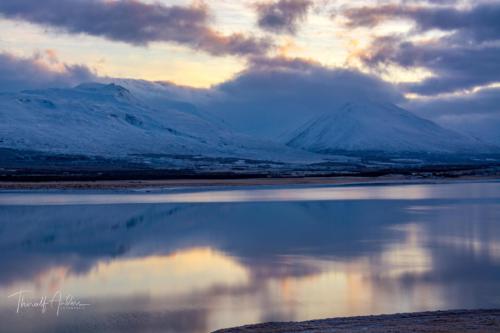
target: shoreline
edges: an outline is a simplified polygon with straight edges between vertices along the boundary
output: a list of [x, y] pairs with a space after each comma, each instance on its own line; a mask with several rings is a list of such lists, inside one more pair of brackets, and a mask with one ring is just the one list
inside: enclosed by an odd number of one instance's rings
[[33, 181], [29, 182], [21, 181], [0, 181], [0, 190], [4, 191], [15, 190], [125, 190], [148, 189], [190, 188], [201, 187], [218, 187], [225, 186], [229, 187], [250, 186], [278, 186], [301, 185], [361, 185], [422, 184], [449, 183], [471, 181], [489, 181], [500, 180], [500, 176], [479, 176], [439, 177], [431, 177], [396, 175], [386, 175], [388, 176], [370, 177], [295, 177], [273, 178], [243, 178], [239, 179], [235, 178], [217, 179], [176, 179], [154, 180], [89, 180], [81, 181], [77, 180], [73, 181]]
[[447, 333], [467, 333], [471, 332], [492, 333], [500, 331], [500, 309], [493, 309], [489, 310], [460, 310], [425, 312], [385, 315], [336, 318], [300, 322], [266, 323], [218, 330], [212, 333], [307, 333], [311, 332], [332, 333], [351, 333], [360, 332], [381, 333], [390, 332], [397, 333], [401, 332], [428, 333], [434, 332]]

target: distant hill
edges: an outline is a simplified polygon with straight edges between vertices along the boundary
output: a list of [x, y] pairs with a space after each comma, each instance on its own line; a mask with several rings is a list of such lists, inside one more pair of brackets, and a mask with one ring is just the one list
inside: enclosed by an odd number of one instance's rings
[[343, 151], [376, 151], [392, 153], [410, 152], [415, 153], [477, 153], [494, 151], [493, 147], [489, 146], [478, 140], [441, 127], [433, 122], [424, 119], [394, 105], [386, 103], [354, 103], [348, 103], [338, 109], [327, 112], [320, 116], [313, 119], [294, 131], [282, 138], [283, 142], [292, 147], [323, 153]]

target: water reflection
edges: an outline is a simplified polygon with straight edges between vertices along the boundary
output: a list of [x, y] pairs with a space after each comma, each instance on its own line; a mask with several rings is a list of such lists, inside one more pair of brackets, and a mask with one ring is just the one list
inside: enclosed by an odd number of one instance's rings
[[0, 194], [0, 205], [99, 205], [140, 203], [144, 204], [165, 203], [226, 203], [249, 202], [343, 201], [348, 200], [408, 200], [431, 199], [487, 199], [496, 198], [497, 192], [497, 185], [494, 181], [488, 184], [480, 183], [460, 183], [438, 186], [438, 190], [433, 189], [426, 185], [415, 185], [335, 186], [290, 186], [282, 188], [273, 187], [264, 189], [248, 187], [243, 189], [233, 188], [228, 189], [206, 188], [199, 190], [172, 189], [159, 193], [149, 194], [150, 190], [143, 193], [105, 193], [101, 192], [95, 193], [89, 192], [85, 194], [79, 193], [30, 193], [22, 192], [18, 193]]
[[14, 290], [32, 290], [39, 295], [52, 294], [58, 290], [65, 289], [78, 291], [79, 297], [97, 297], [104, 294], [113, 297], [129, 296], [132, 285], [135, 294], [147, 294], [172, 297], [215, 287], [219, 285], [229, 286], [246, 284], [248, 280], [247, 271], [236, 261], [209, 248], [193, 248], [168, 255], [127, 258], [113, 260], [99, 261], [85, 275], [72, 273], [70, 266], [55, 266], [34, 276], [34, 284], [19, 281], [10, 287]]
[[[0, 219], [0, 321], [9, 331], [24, 332], [55, 332], [60, 331], [87, 332], [105, 329], [110, 332], [205, 332], [223, 327], [274, 320], [302, 320], [324, 317], [455, 308], [500, 307], [500, 189], [497, 183], [472, 183], [455, 185], [430, 185], [387, 187], [346, 188], [346, 197], [341, 201], [339, 188], [308, 189], [306, 196], [288, 193], [287, 198], [303, 196], [301, 201], [267, 200], [214, 203], [189, 202], [158, 204], [130, 203], [130, 197], [119, 203], [93, 205], [84, 194], [77, 205], [71, 197], [71, 205], [25, 205], [31, 194], [17, 194], [17, 204], [7, 205], [6, 194], [1, 194]], [[66, 312], [61, 317], [29, 311], [16, 316], [14, 302], [8, 295], [20, 289], [31, 290], [37, 296], [50, 294], [58, 290], [69, 292], [91, 303], [92, 307], [82, 312]], [[335, 193], [335, 199], [315, 201], [325, 193]], [[44, 203], [44, 194], [36, 194], [37, 200]], [[262, 194], [252, 193], [250, 197], [256, 198]]]

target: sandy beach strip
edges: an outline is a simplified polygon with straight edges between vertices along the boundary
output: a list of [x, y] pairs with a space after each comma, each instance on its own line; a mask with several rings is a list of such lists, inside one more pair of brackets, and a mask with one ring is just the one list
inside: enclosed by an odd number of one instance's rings
[[112, 180], [108, 181], [104, 180], [88, 181], [54, 181], [32, 182], [10, 181], [0, 181], [0, 190], [123, 190], [132, 189], [192, 187], [241, 186], [262, 186], [313, 185], [344, 185], [387, 184], [423, 184], [446, 183], [461, 181], [485, 181], [500, 180], [499, 176], [467, 176], [450, 178], [442, 177], [435, 177], [427, 178], [398, 175], [388, 175], [379, 177], [325, 177], [269, 178], [227, 179], [178, 179], [156, 180]]
[[50, 181], [36, 182], [0, 181], [0, 189], [14, 190], [45, 189], [123, 189], [156, 188], [189, 187], [220, 186], [248, 186], [271, 185], [326, 185], [385, 182], [394, 181], [404, 181], [409, 179], [405, 177], [307, 177], [302, 178], [259, 178], [237, 179], [178, 179], [156, 180], [121, 180], [71, 181]]
[[426, 312], [406, 314], [401, 314], [374, 316], [329, 319], [303, 322], [277, 323], [270, 323], [219, 330], [213, 333], [355, 333], [359, 332], [368, 333], [457, 333], [489, 333], [500, 332], [500, 309], [494, 310], [469, 310]]

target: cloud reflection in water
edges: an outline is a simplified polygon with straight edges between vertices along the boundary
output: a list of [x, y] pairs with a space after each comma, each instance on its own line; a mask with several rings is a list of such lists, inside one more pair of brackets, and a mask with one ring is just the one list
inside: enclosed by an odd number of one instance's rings
[[[85, 313], [67, 315], [57, 321], [44, 317], [36, 323], [48, 332], [70, 327], [74, 332], [82, 332], [90, 324], [126, 331], [131, 327], [151, 331], [203, 332], [222, 327], [272, 320], [299, 320], [336, 316], [456, 308], [500, 306], [500, 266], [498, 249], [500, 242], [500, 190], [495, 183], [481, 184], [474, 183], [455, 185], [419, 185], [418, 189], [400, 186], [396, 188], [360, 187], [355, 191], [366, 191], [362, 198], [353, 198], [349, 189], [345, 200], [212, 203], [123, 204], [31, 206], [23, 205], [5, 205], [0, 208], [0, 260], [2, 267], [0, 278], [0, 292], [2, 296], [22, 287], [44, 294], [61, 288], [89, 301], [94, 306]], [[20, 332], [29, 331], [24, 320], [12, 315], [12, 301], [2, 297], [0, 303], [2, 322]], [[321, 194], [329, 189], [319, 188]]]

